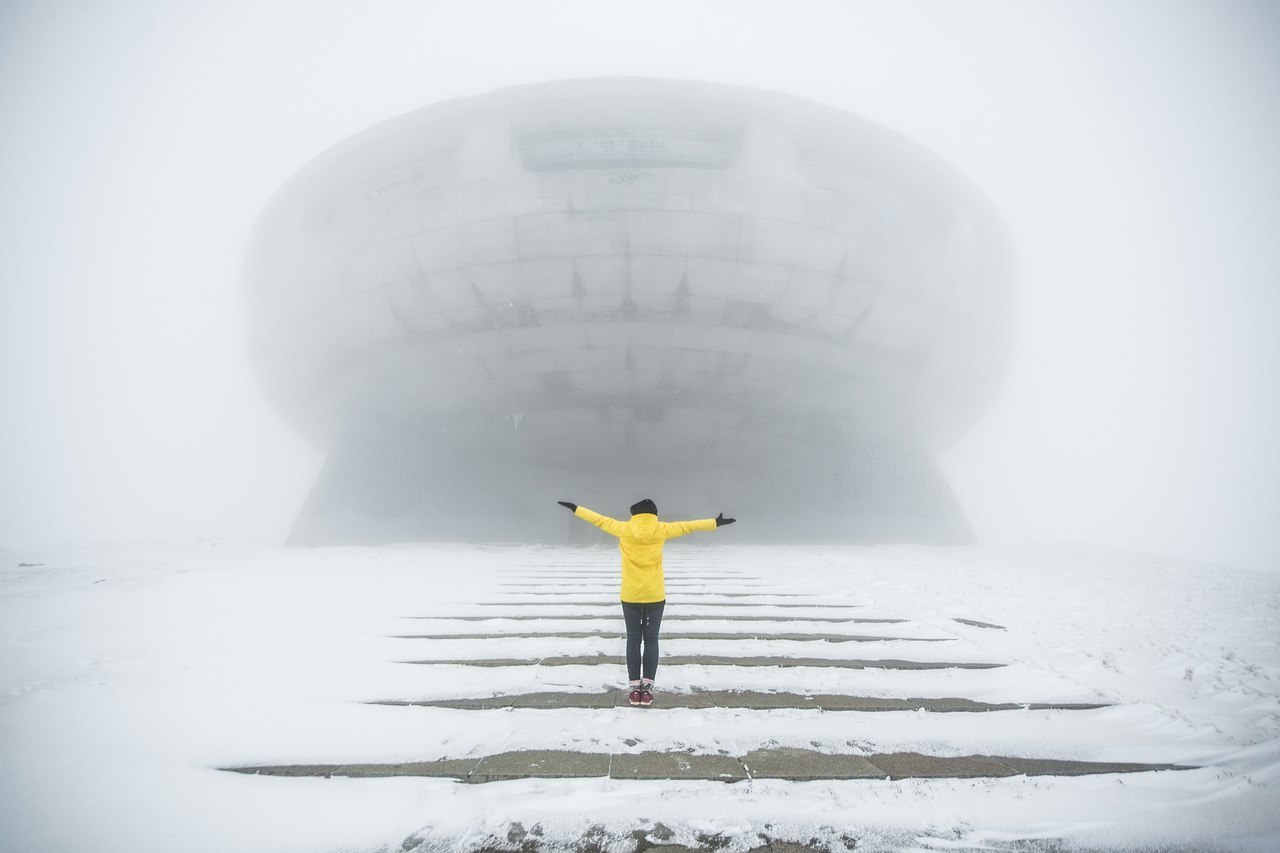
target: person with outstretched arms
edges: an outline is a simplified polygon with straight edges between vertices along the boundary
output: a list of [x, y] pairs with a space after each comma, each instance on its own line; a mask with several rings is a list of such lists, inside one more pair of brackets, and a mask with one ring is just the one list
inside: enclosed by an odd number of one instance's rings
[[716, 517], [698, 520], [666, 522], [659, 520], [655, 503], [650, 499], [644, 499], [631, 506], [631, 520], [623, 522], [567, 501], [558, 501], [577, 516], [618, 538], [622, 561], [620, 597], [627, 631], [626, 656], [629, 680], [629, 700], [631, 705], [650, 706], [653, 701], [653, 690], [659, 654], [659, 632], [666, 599], [663, 569], [663, 546], [666, 540], [701, 530], [712, 530], [737, 520], [720, 514]]

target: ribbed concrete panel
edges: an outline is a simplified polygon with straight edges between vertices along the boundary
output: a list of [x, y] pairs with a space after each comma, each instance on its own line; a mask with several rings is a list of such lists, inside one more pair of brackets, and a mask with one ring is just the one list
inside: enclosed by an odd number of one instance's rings
[[521, 257], [517, 237], [516, 218], [498, 218], [461, 225], [452, 230], [459, 246], [459, 256], [464, 266], [486, 266], [499, 263], [513, 261]]
[[[941, 541], [965, 536], [966, 526], [929, 456], [929, 442], [957, 432], [989, 399], [1005, 360], [1011, 280], [1003, 229], [981, 196], [948, 166], [904, 138], [859, 118], [786, 96], [715, 85], [645, 80], [585, 80], [521, 87], [428, 107], [351, 137], [307, 166], [275, 196], [256, 230], [246, 269], [257, 366], [280, 410], [332, 453], [300, 522], [296, 541], [357, 541], [463, 535], [447, 515], [501, 504], [515, 514], [502, 529], [540, 540], [554, 528], [555, 497], [594, 495], [626, 505], [643, 491], [690, 503], [721, 501], [794, 522], [769, 524], [769, 531], [802, 531], [804, 518], [830, 510], [839, 539]], [[518, 512], [509, 503], [516, 490], [529, 496]]]
[[459, 244], [453, 229], [440, 229], [419, 234], [413, 239], [412, 246], [418, 271], [424, 274], [455, 272], [461, 265], [461, 258], [459, 252]]
[[520, 258], [529, 258], [602, 255], [614, 260], [628, 253], [627, 220], [624, 214], [613, 212], [566, 212], [524, 216], [517, 220], [517, 239]]
[[630, 281], [644, 283], [642, 295], [653, 304], [658, 312], [674, 312], [679, 308], [676, 298], [682, 289], [688, 290], [687, 273], [692, 259], [667, 254], [649, 255], [638, 253], [632, 250], [628, 255]]
[[749, 263], [772, 264], [819, 271], [833, 271], [839, 269], [849, 239], [838, 233], [784, 220], [756, 218], [744, 218], [740, 236], [738, 256]]
[[732, 259], [737, 256], [742, 223], [741, 217], [712, 212], [660, 211], [631, 211], [627, 216], [629, 241], [628, 251], [654, 255], [697, 256]]

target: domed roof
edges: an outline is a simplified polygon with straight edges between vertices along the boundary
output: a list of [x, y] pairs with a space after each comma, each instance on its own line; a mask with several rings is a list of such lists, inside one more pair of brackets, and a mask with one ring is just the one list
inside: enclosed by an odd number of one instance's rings
[[561, 81], [506, 89], [427, 106], [354, 135], [301, 169], [273, 198], [255, 230], [246, 270], [257, 365], [269, 395], [300, 428], [326, 442], [362, 419], [416, 424], [512, 419], [544, 435], [547, 453], [577, 451], [564, 441], [588, 425], [605, 440], [699, 441], [730, 428], [778, 435], [813, 417], [909, 424], [926, 435], [943, 436], [962, 426], [990, 398], [1007, 358], [1012, 271], [1004, 228], [986, 200], [953, 168], [909, 139], [857, 116], [787, 95], [719, 84], [622, 78]]

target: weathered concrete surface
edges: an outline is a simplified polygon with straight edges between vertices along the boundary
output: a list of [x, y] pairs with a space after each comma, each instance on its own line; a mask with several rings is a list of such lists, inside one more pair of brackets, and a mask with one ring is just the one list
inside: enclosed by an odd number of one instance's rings
[[[767, 656], [670, 655], [662, 658], [663, 666], [699, 665], [704, 666], [852, 668], [857, 669], [933, 670], [940, 669], [990, 669], [1005, 666], [1001, 663], [916, 661], [892, 659], [872, 660]], [[496, 659], [448, 659], [403, 661], [408, 664], [431, 665], [457, 665], [483, 667], [601, 665], [625, 666], [624, 656], [598, 654], [553, 656], [537, 659], [500, 658]]]
[[997, 760], [1013, 769], [1019, 774], [1034, 776], [1044, 775], [1069, 776], [1089, 775], [1105, 773], [1121, 773], [1142, 772], [1152, 770], [1168, 770], [1193, 769], [1185, 766], [1170, 764], [1143, 764], [1116, 762], [1092, 762], [1034, 758], [1008, 757], [1000, 756]]
[[[500, 569], [497, 576], [514, 583], [532, 583], [547, 579], [564, 579], [593, 578], [603, 580], [616, 579], [618, 575], [616, 567], [611, 568], [609, 564], [593, 559], [588, 565], [581, 567], [564, 566], [547, 571], [544, 565], [531, 565], [527, 568], [536, 570], [536, 574], [526, 570]], [[687, 564], [668, 566], [665, 576], [668, 580], [690, 582], [718, 578], [740, 578], [756, 584], [770, 583], [760, 573], [746, 570], [715, 567], [705, 563]]]
[[563, 750], [547, 750], [543, 751], [523, 751], [497, 754], [483, 758], [469, 774], [466, 780], [475, 783], [531, 778], [563, 778], [604, 777], [609, 775], [610, 758], [608, 754], [579, 752]]
[[[838, 623], [897, 624], [909, 621], [905, 619], [858, 617], [754, 615], [664, 615], [663, 625], [676, 622], [716, 620], [714, 621], [745, 621], [761, 623], [809, 622]], [[619, 618], [617, 613], [604, 614], [547, 614], [473, 615], [461, 616], [457, 615], [413, 616], [404, 618], [456, 622], [521, 621], [577, 621], [582, 620], [611, 621]]]
[[751, 778], [773, 778], [797, 781], [810, 781], [823, 779], [883, 778], [885, 772], [863, 757], [855, 755], [826, 754], [810, 750], [785, 748], [755, 750], [742, 758]]
[[[854, 610], [868, 605], [819, 605], [811, 603], [758, 601], [681, 601], [685, 607], [807, 607], [811, 610]], [[483, 607], [599, 607], [618, 608], [618, 601], [563, 601], [559, 598], [558, 601], [488, 601], [476, 602], [476, 606]]]
[[472, 758], [402, 763], [376, 764], [362, 763], [348, 764], [267, 765], [263, 766], [222, 768], [230, 771], [248, 774], [289, 777], [324, 777], [381, 778], [402, 776], [467, 779], [482, 759]]
[[958, 757], [944, 757], [910, 753], [876, 754], [863, 756], [821, 753], [805, 749], [777, 748], [756, 750], [743, 757], [681, 753], [585, 753], [566, 750], [518, 751], [475, 758], [387, 764], [277, 765], [222, 768], [237, 773], [293, 777], [347, 777], [370, 778], [412, 776], [446, 778], [475, 783], [534, 778], [693, 779], [733, 782], [755, 777], [797, 780], [838, 779], [988, 778], [1022, 775], [1081, 775], [1169, 771], [1193, 768], [1164, 764], [1108, 763], [974, 755]]
[[447, 778], [466, 778], [473, 773], [478, 763], [478, 759], [447, 759], [443, 760], [384, 765], [376, 764], [355, 764], [343, 765], [334, 770], [331, 775], [356, 778], [381, 778], [390, 775]]
[[[1072, 776], [1190, 769], [1178, 765], [1100, 762], [994, 755], [936, 756], [913, 753], [857, 755], [803, 748], [760, 748], [743, 755], [642, 752], [584, 753], [571, 750], [516, 751], [477, 757], [401, 763], [316, 764], [229, 768], [237, 772], [281, 776], [372, 778], [400, 776], [438, 777], [472, 783], [534, 778], [693, 779], [733, 783], [751, 778], [795, 781], [975, 778], [1052, 775]], [[1110, 707], [1099, 703], [993, 703], [958, 697], [891, 697], [696, 689], [691, 692], [658, 692], [653, 708], [630, 709], [626, 690], [607, 686], [594, 692], [538, 692], [500, 696], [418, 700], [393, 699], [368, 704], [438, 708], [456, 711], [550, 711], [572, 709], [648, 714], [691, 709], [802, 710], [814, 712], [892, 712], [971, 713], [1028, 710], [1079, 711]], [[905, 619], [814, 616], [796, 612], [794, 616], [722, 615], [668, 615], [664, 623], [732, 621], [743, 628], [667, 630], [663, 638], [691, 640], [760, 639], [824, 643], [891, 642], [944, 642], [953, 637], [891, 637], [838, 633], [814, 625], [811, 632], [793, 623], [905, 623]], [[526, 641], [600, 638], [617, 640], [620, 652], [623, 636], [612, 604], [609, 615], [564, 614], [512, 615], [512, 611], [540, 602], [505, 602], [495, 615], [416, 617], [451, 622], [518, 622], [511, 633], [438, 633], [401, 635], [404, 639], [455, 640], [521, 639]], [[913, 669], [991, 669], [1005, 664], [991, 663], [787, 656], [667, 655], [662, 665]], [[525, 658], [424, 660], [405, 663], [489, 667], [592, 665], [624, 666], [621, 655], [599, 654]], [[583, 625], [584, 630], [542, 630], [528, 623], [585, 619], [613, 623], [606, 627]], [[721, 609], [756, 606], [826, 609], [834, 605], [744, 602], [721, 602]], [[1004, 629], [992, 623], [957, 618], [956, 622], [982, 629]], [[559, 602], [570, 607], [598, 606]]]
[[[1096, 703], [988, 703], [956, 697], [896, 698], [820, 694], [808, 695], [739, 691], [697, 691], [689, 693], [658, 692], [654, 704], [649, 710], [707, 708], [713, 707], [758, 710], [783, 709], [807, 709], [838, 712], [843, 711], [876, 712], [925, 710], [938, 713], [1022, 710], [1093, 710], [1110, 706]], [[544, 692], [504, 696], [429, 700], [387, 700], [369, 703], [378, 705], [433, 707], [467, 710], [483, 710], [504, 708], [575, 709], [629, 706], [625, 690], [610, 690], [602, 693], [572, 693]]]
[[950, 757], [945, 758], [914, 753], [892, 753], [873, 756], [870, 760], [890, 778], [948, 778], [999, 777], [1016, 775], [1017, 771], [995, 758], [980, 756]]
[[617, 779], [698, 779], [731, 782], [742, 781], [749, 777], [740, 759], [721, 755], [700, 755], [681, 753], [643, 752], [635, 754], [618, 754], [613, 756], [610, 777]]
[[[511, 707], [524, 709], [537, 708], [553, 709], [563, 707], [560, 703], [560, 695], [555, 693], [532, 693], [511, 697]], [[580, 694], [576, 697], [579, 702], [574, 707], [585, 708], [603, 708], [614, 707], [621, 702], [626, 702], [626, 694], [622, 691], [615, 690], [593, 694]]]
[[[735, 592], [709, 591], [708, 587], [715, 586], [714, 582], [693, 584], [665, 583], [666, 589], [686, 589], [695, 591], [680, 594], [676, 597], [679, 602], [688, 602], [691, 595], [724, 597], [733, 598], [758, 597], [783, 598], [816, 597], [811, 594], [774, 591], [772, 585], [739, 583], [735, 580], [732, 585], [735, 589], [752, 588], [759, 588], [761, 592]], [[593, 595], [600, 590], [618, 592], [619, 584], [616, 579], [611, 583], [538, 584], [504, 584], [502, 590], [520, 590], [516, 592], [505, 592], [502, 594], [537, 596], [556, 598], [574, 594]]]
[[[744, 632], [740, 633], [686, 632], [662, 632], [662, 640], [755, 640], [818, 641], [831, 643], [854, 642], [954, 642], [954, 638], [942, 637], [904, 637], [840, 634]], [[504, 634], [484, 633], [391, 635], [392, 639], [455, 640], [522, 639], [588, 639], [593, 638], [625, 640], [625, 634], [617, 631], [561, 631], [553, 633], [514, 633]]]
[[963, 624], [976, 627], [995, 629], [1002, 630], [1006, 630], [1005, 626], [975, 620], [960, 618], [956, 618], [952, 621]]

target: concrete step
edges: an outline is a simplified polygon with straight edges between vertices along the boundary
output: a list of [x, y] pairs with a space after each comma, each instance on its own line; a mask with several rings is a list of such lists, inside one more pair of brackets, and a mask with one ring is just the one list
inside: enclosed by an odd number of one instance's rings
[[[692, 615], [664, 615], [663, 626], [674, 622], [703, 621], [738, 621], [760, 623], [803, 622], [885, 624], [901, 624], [910, 620], [896, 618], [799, 616], [714, 614]], [[423, 615], [403, 617], [409, 619], [470, 622], [504, 620], [510, 621], [617, 620], [619, 614], [521, 614], [473, 615]]]
[[691, 779], [731, 782], [765, 778], [797, 781], [857, 779], [994, 778], [1021, 775], [1075, 776], [1194, 769], [1187, 766], [1164, 764], [1111, 763], [1000, 756], [933, 756], [916, 753], [896, 753], [863, 755], [829, 754], [806, 749], [777, 748], [757, 750], [742, 756], [657, 752], [607, 754], [557, 750], [509, 752], [480, 757], [391, 764], [320, 764], [241, 766], [221, 769], [246, 774], [298, 777], [351, 777], [355, 778], [416, 777], [450, 778], [472, 784], [518, 779], [603, 778], [623, 780]]
[[[993, 778], [1021, 775], [1087, 775], [1191, 769], [1171, 764], [1106, 763], [992, 755], [939, 756], [914, 753], [848, 754], [782, 747], [759, 749], [741, 755], [643, 751], [630, 739], [613, 754], [560, 749], [501, 752], [488, 755], [414, 762], [242, 766], [222, 768], [241, 773], [303, 777], [436, 777], [474, 783], [523, 779], [611, 778], [617, 780], [687, 779], [732, 782], [751, 779], [787, 780]], [[711, 570], [693, 574], [667, 572], [668, 586], [682, 603], [665, 614], [663, 639], [705, 641], [740, 639], [835, 643], [955, 641], [956, 637], [891, 637], [839, 632], [855, 624], [902, 625], [909, 619], [880, 617], [866, 604], [824, 602], [820, 593], [803, 593], [730, 571]], [[967, 713], [1045, 711], [1068, 713], [1111, 707], [1107, 704], [1058, 702], [995, 703], [950, 696], [894, 698], [869, 696], [698, 689], [686, 684], [686, 692], [658, 692], [653, 708], [630, 708], [626, 691], [607, 688], [595, 693], [537, 692], [491, 697], [372, 701], [371, 705], [421, 709], [421, 720], [469, 720], [465, 712], [517, 712], [602, 711], [611, 719], [629, 714], [663, 714], [700, 709], [730, 709], [767, 714], [771, 711]], [[400, 639], [481, 641], [511, 639], [523, 641], [597, 639], [617, 640], [620, 653], [624, 637], [617, 600], [606, 600], [617, 590], [618, 573], [586, 566], [510, 572], [492, 597], [516, 600], [466, 603], [449, 614], [405, 617], [432, 621], [425, 632], [396, 635]], [[984, 670], [1002, 667], [1005, 663], [813, 657], [823, 648], [810, 645], [808, 656], [691, 654], [662, 656], [661, 666], [765, 667], [906, 670]], [[500, 667], [606, 666], [620, 669], [626, 664], [621, 654], [567, 654], [544, 657], [412, 660], [402, 662], [421, 666]], [[1004, 630], [994, 623], [955, 618], [957, 635], [974, 636], [969, 629]], [[717, 669], [713, 681], [733, 687], [745, 681]], [[482, 676], [483, 690], [494, 689], [488, 682], [509, 674], [495, 671]], [[822, 679], [862, 678], [828, 671]], [[516, 672], [517, 691], [531, 676]], [[475, 725], [486, 726], [493, 716], [479, 714]], [[887, 629], [931, 634], [933, 629], [915, 628]], [[524, 643], [508, 650], [527, 655], [530, 646]], [[469, 647], [439, 653], [475, 652]], [[500, 749], [501, 739], [482, 748]], [[953, 650], [939, 656], [968, 656]], [[931, 690], [921, 682], [910, 690]], [[868, 616], [852, 616], [859, 607]]]
[[[746, 631], [740, 633], [686, 632], [662, 632], [661, 640], [772, 640], [826, 642], [831, 643], [854, 642], [954, 642], [955, 638], [942, 637], [932, 638], [841, 634], [793, 633], [765, 633]], [[563, 631], [553, 632], [496, 634], [490, 633], [390, 635], [395, 639], [451, 640], [524, 639], [585, 639], [598, 638], [625, 641], [625, 633], [614, 631]]]
[[[681, 605], [692, 607], [807, 607], [811, 610], [853, 610], [867, 607], [867, 605], [826, 605], [816, 602], [805, 603], [761, 601], [681, 601]], [[557, 596], [557, 601], [478, 601], [471, 607], [600, 607], [618, 611], [619, 601], [563, 601], [564, 596]]]
[[[670, 709], [726, 708], [756, 710], [801, 709], [820, 711], [894, 712], [922, 710], [941, 713], [1022, 710], [1094, 710], [1111, 706], [1092, 703], [986, 703], [958, 697], [906, 698], [818, 694], [806, 695], [744, 691], [697, 691], [691, 693], [661, 692], [656, 695], [655, 704], [644, 710], [645, 714]], [[462, 710], [525, 709], [592, 709], [618, 707], [630, 707], [626, 691], [611, 690], [597, 693], [542, 692], [489, 697], [431, 700], [383, 700], [368, 704], [391, 706], [445, 708]]]
[[[691, 601], [690, 596], [711, 596], [733, 598], [757, 598], [761, 597], [780, 598], [814, 598], [818, 596], [800, 593], [772, 592], [753, 592], [749, 593], [731, 592], [712, 592], [701, 591], [689, 593], [680, 593], [679, 602]], [[509, 591], [513, 586], [502, 586], [503, 594], [509, 595], [538, 596], [556, 599], [575, 594], [597, 594], [595, 589], [582, 589], [583, 585], [566, 585], [574, 588], [560, 591], [546, 591], [546, 586], [537, 585], [537, 589]], [[821, 601], [810, 602], [811, 606], [819, 607], [824, 606]], [[612, 588], [616, 590], [616, 584]]]
[[[964, 669], [991, 669], [1006, 666], [1002, 663], [914, 661], [893, 659], [869, 660], [767, 656], [677, 655], [664, 655], [661, 660], [662, 667], [689, 665], [698, 666], [784, 667], [816, 667], [862, 669], [872, 668], [906, 670]], [[401, 663], [423, 665], [450, 665], [484, 667], [509, 667], [598, 665], [625, 666], [625, 657], [600, 654], [596, 655], [569, 655], [522, 659], [508, 658], [484, 659], [442, 659], [401, 661]]]
[[1005, 626], [974, 620], [962, 618], [954, 618], [953, 621], [966, 625], [976, 627], [991, 629], [1006, 630]]
[[[499, 589], [538, 590], [592, 589], [597, 590], [618, 590], [620, 581], [616, 578], [609, 582], [578, 582], [570, 583], [560, 582], [538, 583], [502, 583]], [[664, 583], [667, 589], [681, 589], [704, 590], [712, 582], [690, 583], [668, 582]], [[734, 582], [733, 589], [778, 590], [780, 585], [763, 583], [742, 583]], [[737, 593], [724, 592], [716, 594], [742, 596], [760, 594], [796, 597], [814, 597], [814, 594], [784, 592]], [[549, 595], [562, 594], [558, 592], [548, 592]]]
[[[525, 564], [512, 569], [502, 569], [497, 572], [498, 577], [508, 577], [526, 580], [533, 578], [543, 579], [563, 577], [595, 577], [607, 579], [617, 579], [620, 575], [620, 566], [616, 561], [616, 557], [611, 557], [611, 568], [603, 568], [598, 565], [575, 567], [558, 567], [550, 570]], [[711, 578], [739, 579], [760, 582], [764, 582], [765, 578], [738, 570], [702, 568], [693, 571], [665, 566], [664, 571], [664, 578], [675, 580], [699, 580]]]

